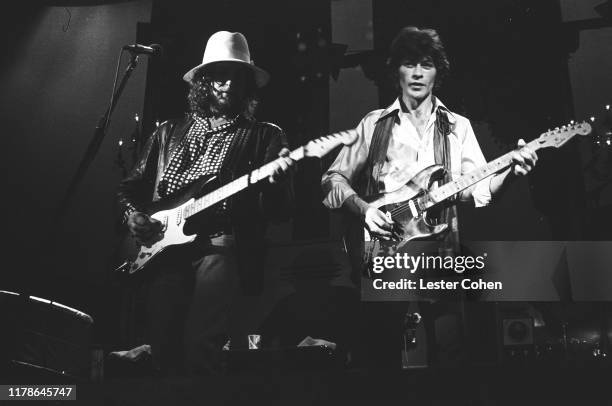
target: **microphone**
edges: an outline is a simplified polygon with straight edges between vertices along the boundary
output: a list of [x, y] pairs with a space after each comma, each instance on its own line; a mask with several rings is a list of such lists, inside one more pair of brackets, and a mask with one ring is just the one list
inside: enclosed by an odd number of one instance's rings
[[139, 44], [133, 44], [131, 45], [126, 45], [121, 49], [130, 51], [133, 54], [143, 54], [155, 56], [161, 54], [162, 49], [161, 45], [157, 44], [152, 44], [148, 46], [143, 45]]

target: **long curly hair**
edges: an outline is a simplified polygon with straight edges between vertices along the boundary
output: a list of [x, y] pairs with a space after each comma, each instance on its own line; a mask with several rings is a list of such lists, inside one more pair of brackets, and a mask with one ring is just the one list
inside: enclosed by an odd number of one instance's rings
[[407, 61], [416, 63], [426, 58], [431, 58], [436, 69], [436, 80], [434, 85], [434, 89], [438, 89], [449, 74], [450, 72], [450, 65], [442, 42], [436, 30], [432, 29], [420, 29], [413, 26], [409, 26], [401, 29], [392, 42], [390, 49], [390, 56], [387, 63], [389, 71], [389, 78], [395, 89], [400, 93], [398, 69], [401, 65]]
[[[213, 79], [208, 73], [207, 69], [203, 68], [196, 71], [190, 85], [187, 97], [190, 113], [198, 115], [202, 117], [210, 117], [213, 113], [211, 105], [214, 96], [212, 90]], [[244, 99], [240, 101], [240, 105], [236, 106], [236, 113], [244, 113], [252, 100], [257, 98], [257, 88], [253, 72], [246, 68], [247, 72], [247, 80], [245, 86], [245, 90]]]

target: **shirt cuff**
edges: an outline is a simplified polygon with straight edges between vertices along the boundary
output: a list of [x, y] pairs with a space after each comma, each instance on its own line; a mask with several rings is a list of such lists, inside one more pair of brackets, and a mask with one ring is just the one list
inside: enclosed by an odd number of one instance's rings
[[138, 211], [136, 207], [130, 203], [128, 203], [125, 205], [125, 209], [123, 213], [123, 223], [126, 225], [130, 215], [134, 212]]
[[328, 208], [332, 209], [336, 209], [340, 208], [349, 197], [356, 194], [356, 193], [350, 186], [340, 183], [333, 186], [323, 201], [323, 204]]
[[472, 195], [474, 202], [475, 207], [481, 207], [489, 205], [492, 199], [490, 188], [491, 181], [494, 176], [491, 176], [475, 184], [475, 186], [472, 192]]

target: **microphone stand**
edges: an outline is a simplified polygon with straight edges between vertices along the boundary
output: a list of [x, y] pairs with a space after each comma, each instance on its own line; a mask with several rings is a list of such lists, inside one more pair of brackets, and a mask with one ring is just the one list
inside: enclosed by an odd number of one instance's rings
[[125, 87], [129, 78], [136, 67], [138, 63], [138, 54], [130, 52], [130, 60], [118, 87], [116, 87], [120, 64], [123, 51], [122, 49], [118, 59], [112, 94], [109, 105], [102, 117], [100, 118], [94, 131], [94, 135], [61, 201], [55, 210], [52, 217], [48, 219], [48, 226], [44, 228], [51, 231], [45, 235], [44, 231], [41, 235], [40, 247], [46, 247], [43, 254], [35, 258], [31, 266], [26, 268], [23, 274], [22, 290], [21, 295], [27, 298], [33, 289], [32, 282], [37, 279], [36, 269], [43, 269], [48, 265], [44, 261], [53, 253], [60, 242], [54, 234], [58, 233], [60, 221], [62, 220], [66, 213], [78, 187], [91, 163], [95, 157], [101, 145], [110, 122], [110, 118], [116, 106], [117, 102]]
[[76, 191], [86, 172], [97, 153], [106, 135], [106, 131], [110, 123], [110, 119], [118, 100], [126, 85], [128, 80], [138, 63], [138, 54], [134, 53], [130, 53], [130, 61], [124, 73], [119, 86], [115, 89], [117, 74], [115, 80], [113, 87], [113, 92], [110, 103], [106, 111], [100, 119], [94, 131], [94, 135], [83, 157], [71, 182], [68, 187], [64, 196], [56, 210], [55, 218], [56, 224], [63, 218]]

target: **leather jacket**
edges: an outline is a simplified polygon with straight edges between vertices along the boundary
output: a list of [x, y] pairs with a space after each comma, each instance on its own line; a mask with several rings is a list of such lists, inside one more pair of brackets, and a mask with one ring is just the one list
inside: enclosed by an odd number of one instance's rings
[[[279, 184], [271, 184], [264, 180], [229, 199], [229, 215], [234, 234], [239, 265], [243, 286], [248, 293], [257, 293], [263, 288], [263, 268], [265, 257], [265, 246], [264, 235], [267, 222], [287, 219], [291, 214], [293, 206], [293, 194], [292, 181], [289, 177]], [[120, 182], [117, 195], [118, 204], [124, 223], [132, 211], [144, 211], [148, 204], [159, 199], [157, 187], [173, 153], [186, 134], [194, 121], [192, 117], [187, 116], [181, 119], [167, 121], [161, 124], [144, 145], [141, 155], [128, 176]], [[243, 138], [234, 137], [219, 176], [222, 183], [249, 172], [278, 157], [278, 152], [288, 145], [284, 133], [279, 127], [271, 123], [259, 122], [240, 116], [238, 126], [247, 130]]]

